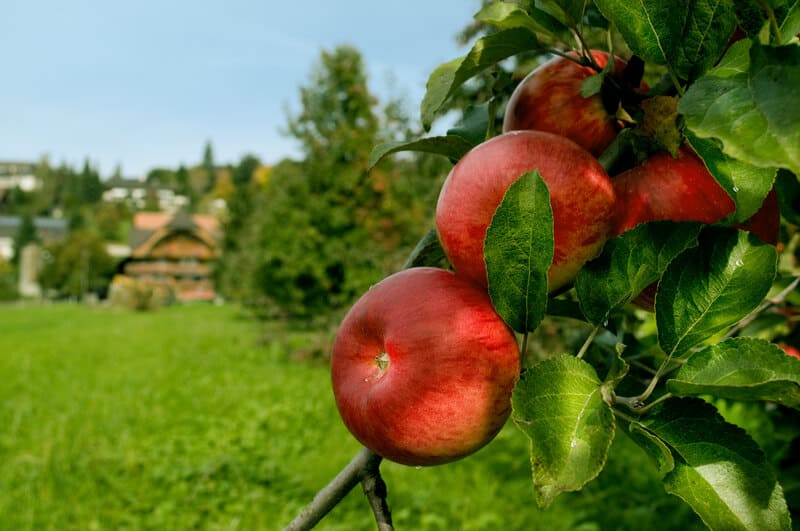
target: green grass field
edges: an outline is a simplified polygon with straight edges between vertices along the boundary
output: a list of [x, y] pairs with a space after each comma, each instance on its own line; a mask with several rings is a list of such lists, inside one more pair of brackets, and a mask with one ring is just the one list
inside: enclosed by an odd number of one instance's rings
[[[0, 307], [0, 530], [205, 529], [280, 530], [316, 492], [346, 464], [359, 448], [340, 422], [332, 398], [326, 366], [289, 360], [292, 348], [304, 349], [304, 336], [275, 325], [265, 330], [234, 307], [196, 306], [174, 307], [148, 313], [69, 305]], [[532, 494], [525, 436], [509, 424], [493, 443], [471, 457], [454, 464], [424, 469], [382, 464], [395, 523], [398, 530], [518, 530], [688, 529], [698, 527], [698, 521], [678, 500], [665, 495], [651, 463], [623, 436], [618, 436], [606, 471], [582, 492], [563, 495], [547, 510], [537, 509]], [[371, 530], [375, 526], [362, 494], [356, 489], [317, 528], [325, 530]]]

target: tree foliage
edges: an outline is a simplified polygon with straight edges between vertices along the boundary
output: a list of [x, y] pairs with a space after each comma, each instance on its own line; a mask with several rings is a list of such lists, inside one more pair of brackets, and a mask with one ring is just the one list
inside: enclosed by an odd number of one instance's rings
[[104, 294], [108, 286], [115, 269], [115, 261], [107, 252], [103, 240], [93, 231], [86, 229], [72, 230], [65, 241], [52, 244], [45, 248], [45, 261], [39, 279], [43, 289], [53, 291], [59, 296], [81, 298], [88, 293]]
[[264, 186], [252, 180], [253, 161], [245, 158], [234, 171], [235, 192], [226, 226], [226, 251], [219, 274], [225, 295], [292, 317], [325, 318], [333, 310], [344, 307], [369, 286], [399, 264], [404, 253], [425, 230], [430, 210], [430, 190], [436, 190], [419, 174], [416, 160], [384, 163], [367, 173], [370, 151], [375, 142], [403, 137], [409, 130], [408, 120], [397, 101], [381, 106], [370, 92], [361, 53], [352, 47], [342, 46], [322, 53], [305, 86], [300, 89], [301, 111], [288, 117], [287, 133], [299, 142], [303, 156], [301, 161], [285, 160], [271, 168], [269, 179]]

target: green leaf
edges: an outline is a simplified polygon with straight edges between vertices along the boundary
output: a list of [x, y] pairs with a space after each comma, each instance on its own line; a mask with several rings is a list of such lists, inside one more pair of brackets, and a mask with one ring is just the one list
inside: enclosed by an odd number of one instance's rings
[[758, 35], [761, 29], [767, 21], [767, 15], [762, 7], [752, 0], [734, 0], [735, 13], [737, 18], [737, 22], [739, 27], [746, 35], [751, 36]]
[[605, 464], [608, 450], [613, 439], [615, 428], [614, 417], [610, 406], [602, 398], [600, 381], [591, 365], [571, 355], [561, 355], [541, 362], [527, 370], [519, 380], [512, 396], [513, 421], [531, 439], [531, 459], [535, 497], [539, 506], [547, 506], [562, 492], [578, 490], [597, 476]]
[[604, 16], [616, 25], [633, 52], [647, 61], [669, 66], [677, 77], [694, 78], [714, 64], [723, 52], [728, 39], [737, 24], [731, 0], [641, 0], [634, 2], [615, 0], [596, 0], [596, 4]]
[[606, 76], [605, 72], [601, 72], [590, 76], [581, 83], [580, 89], [581, 97], [588, 98], [601, 92], [602, 86]]
[[547, 308], [545, 311], [546, 314], [556, 317], [566, 317], [580, 321], [585, 321], [586, 318], [581, 311], [580, 305], [575, 301], [564, 299], [547, 299]]
[[725, 50], [727, 43], [737, 24], [732, 0], [693, 0], [684, 28], [683, 36], [677, 71], [679, 76], [694, 79], [716, 63]]
[[456, 135], [461, 137], [468, 141], [474, 147], [487, 139], [487, 130], [489, 126], [489, 111], [493, 106], [491, 100], [483, 104], [475, 106], [471, 105], [467, 106], [464, 110], [461, 118], [452, 128], [447, 131], [447, 136]]
[[502, 202], [497, 208], [485, 236], [484, 252], [490, 296], [498, 312], [513, 330], [521, 333], [534, 330], [543, 318], [547, 304], [547, 272], [552, 262], [554, 252], [553, 233], [553, 221], [548, 189], [537, 170], [523, 175], [509, 187]]
[[657, 436], [646, 429], [638, 422], [631, 422], [628, 427], [628, 435], [654, 460], [658, 470], [659, 475], [663, 478], [675, 468], [675, 460], [669, 447]]
[[445, 260], [445, 254], [441, 246], [436, 229], [431, 229], [420, 239], [408, 257], [402, 268], [406, 269], [414, 267], [429, 266], [437, 266]]
[[484, 70], [511, 56], [521, 52], [534, 50], [540, 47], [535, 33], [525, 28], [511, 28], [479, 39], [467, 55], [439, 66], [431, 73], [426, 86], [426, 93], [421, 104], [421, 119], [425, 130], [429, 130], [434, 118], [435, 114], [463, 83]]
[[371, 170], [386, 156], [397, 152], [408, 151], [424, 152], [429, 153], [443, 155], [456, 162], [474, 146], [464, 137], [457, 135], [448, 135], [446, 136], [429, 137], [411, 141], [403, 141], [382, 143], [374, 147], [370, 154], [369, 163], [367, 171]]
[[672, 2], [655, 0], [643, 0], [635, 2], [629, 2], [617, 0], [595, 0], [596, 6], [607, 19], [616, 25], [631, 50], [646, 61], [664, 65], [675, 65], [683, 31], [683, 23], [691, 4], [691, 0], [677, 0]]
[[609, 396], [613, 390], [617, 387], [628, 373], [630, 366], [628, 362], [621, 356], [625, 346], [620, 343], [619, 342], [616, 346], [616, 351], [610, 367], [603, 382], [604, 396]]
[[739, 400], [770, 400], [793, 408], [800, 409], [800, 360], [788, 355], [779, 347], [765, 340], [744, 337], [732, 339], [707, 347], [691, 356], [687, 362], [667, 384], [668, 391], [679, 396], [710, 394], [718, 397]]
[[800, 182], [794, 174], [785, 170], [780, 170], [777, 175], [775, 184], [777, 193], [779, 199], [781, 214], [786, 220], [793, 224], [800, 225]]
[[656, 320], [660, 345], [667, 355], [682, 355], [714, 334], [735, 323], [756, 308], [769, 291], [777, 269], [777, 253], [775, 247], [764, 243], [754, 234], [729, 228], [709, 227], [701, 233], [698, 246], [684, 252], [668, 265], [660, 281], [655, 303]]
[[563, 23], [567, 27], [575, 28], [580, 24], [587, 6], [587, 0], [536, 0], [536, 5], [543, 11], [548, 13]]
[[483, 7], [475, 16], [476, 20], [495, 26], [501, 29], [524, 28], [534, 32], [548, 34], [560, 34], [566, 32], [567, 28], [560, 22], [546, 12], [532, 7], [523, 10], [517, 5], [503, 1], [496, 1]]
[[611, 312], [622, 307], [631, 301], [645, 288], [659, 279], [671, 261], [687, 248], [696, 246], [701, 224], [688, 222], [678, 223], [666, 221], [656, 221], [642, 224], [606, 242], [601, 255], [597, 258], [587, 263], [577, 275], [575, 285], [579, 300], [584, 314], [590, 322], [597, 325], [606, 321]]
[[[753, 530], [766, 531], [791, 530], [791, 521], [783, 492], [761, 450], [743, 429], [726, 422], [711, 405], [699, 399], [671, 399], [656, 407], [638, 426], [658, 438], [670, 449], [674, 457], [674, 468], [665, 475], [664, 484], [667, 491], [688, 503], [711, 530]], [[661, 470], [665, 470], [662, 448], [656, 450], [657, 444], [641, 446], [662, 463]]]
[[728, 78], [739, 75], [748, 73], [750, 62], [750, 51], [752, 43], [750, 40], [744, 39], [733, 44], [719, 63], [712, 69], [707, 72], [707, 76], [712, 76], [718, 78]]
[[729, 222], [740, 223], [751, 217], [760, 207], [764, 199], [771, 189], [777, 172], [777, 168], [760, 168], [732, 158], [724, 154], [715, 141], [708, 139], [700, 139], [691, 134], [687, 134], [687, 139], [694, 150], [700, 155], [709, 171], [735, 202], [736, 210]]
[[553, 298], [549, 298], [547, 302], [546, 314], [551, 316], [564, 317], [574, 319], [581, 321], [585, 321], [586, 319], [582, 312], [578, 303], [572, 300]]
[[779, 27], [783, 40], [782, 44], [787, 43], [795, 36], [800, 33], [800, 0], [790, 0], [787, 4], [779, 22]]
[[[699, 138], [716, 138], [721, 142], [723, 152], [733, 158], [762, 168], [781, 167], [800, 173], [800, 109], [800, 97], [796, 89], [800, 84], [800, 46], [765, 47], [753, 41], [743, 40], [733, 46], [719, 67], [713, 69], [691, 86], [679, 103], [679, 111], [684, 115], [687, 128]], [[741, 50], [750, 47], [748, 56], [744, 57]]]

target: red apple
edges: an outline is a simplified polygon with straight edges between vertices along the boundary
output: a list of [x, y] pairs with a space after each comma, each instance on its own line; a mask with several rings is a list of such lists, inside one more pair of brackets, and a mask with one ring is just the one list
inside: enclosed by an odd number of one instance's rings
[[800, 351], [795, 347], [784, 342], [779, 342], [778, 345], [781, 349], [783, 349], [786, 354], [794, 357], [800, 359]]
[[[626, 171], [612, 179], [618, 202], [618, 210], [613, 233], [614, 237], [644, 222], [661, 220], [690, 221], [713, 224], [734, 213], [735, 203], [709, 172], [701, 159], [686, 145], [680, 148], [678, 158], [674, 158], [666, 151], [658, 152], [638, 166]], [[759, 210], [745, 222], [735, 226], [743, 230], [751, 231], [767, 243], [775, 245], [778, 239], [780, 216], [777, 196], [773, 188], [767, 196]], [[643, 291], [634, 303], [646, 310], [652, 310], [657, 286], [651, 285]]]
[[[693, 221], [710, 224], [718, 222], [734, 212], [735, 204], [727, 193], [712, 176], [701, 159], [686, 145], [680, 148], [677, 160], [665, 151], [658, 152], [638, 166], [626, 171], [612, 179], [619, 206], [614, 231], [617, 235], [643, 222], [660, 220]], [[776, 192], [773, 188], [766, 197], [758, 211], [746, 221], [735, 226], [740, 229], [753, 232], [765, 242], [773, 245], [777, 244], [780, 221], [779, 203]]]
[[599, 253], [612, 228], [615, 205], [615, 198], [611, 180], [593, 156], [573, 142], [561, 136], [539, 131], [516, 131], [497, 136], [473, 148], [452, 169], [440, 191], [435, 216], [437, 231], [446, 256], [457, 272], [485, 287], [487, 280], [483, 251], [486, 231], [509, 186], [525, 173], [538, 169], [549, 190], [554, 222], [554, 259], [548, 275], [550, 293], [571, 283], [581, 266]]
[[[621, 127], [614, 115], [615, 109], [610, 113], [604, 104], [602, 96], [598, 93], [585, 99], [581, 94], [581, 85], [585, 79], [597, 73], [594, 69], [563, 57], [556, 57], [533, 70], [514, 90], [505, 111], [503, 131], [534, 129], [553, 133], [569, 138], [594, 155], [599, 156], [613, 141]], [[620, 80], [626, 65], [625, 60], [615, 57], [613, 76]], [[609, 53], [592, 50], [592, 55], [599, 66], [604, 67], [608, 61]], [[642, 82], [637, 90], [643, 92], [648, 89]]]
[[657, 152], [641, 164], [614, 177], [612, 181], [619, 205], [613, 235], [617, 235], [644, 222], [661, 220], [690, 221], [712, 224], [728, 216], [735, 208], [734, 202], [708, 171], [702, 160], [689, 147], [681, 146], [678, 158], [674, 158], [666, 151]]
[[333, 387], [336, 403], [345, 425], [362, 444], [383, 457], [407, 465], [434, 465], [456, 460], [481, 448], [497, 434], [510, 415], [510, 397], [520, 370], [519, 352], [514, 334], [496, 313], [486, 291], [448, 271], [426, 267], [405, 270], [388, 277], [373, 287], [358, 300], [343, 320], [334, 343], [331, 366]]
[[736, 226], [737, 228], [754, 233], [763, 241], [772, 245], [778, 245], [780, 226], [780, 210], [779, 201], [775, 190], [773, 187], [765, 198], [759, 210], [743, 223]]

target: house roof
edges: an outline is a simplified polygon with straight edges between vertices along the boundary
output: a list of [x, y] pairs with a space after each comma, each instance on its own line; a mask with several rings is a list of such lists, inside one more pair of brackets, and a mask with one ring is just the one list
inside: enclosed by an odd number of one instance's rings
[[220, 235], [220, 223], [214, 216], [198, 214], [192, 215], [185, 211], [180, 211], [174, 215], [161, 212], [139, 212], [134, 215], [132, 229], [129, 236], [129, 244], [133, 251], [134, 256], [152, 247], [155, 243], [171, 233], [178, 231], [191, 232], [212, 247], [216, 247], [216, 241]]
[[183, 218], [190, 217], [192, 223], [212, 233], [218, 233], [220, 229], [220, 224], [218, 219], [210, 215], [198, 214], [190, 215], [184, 211], [180, 211], [176, 214], [172, 214], [163, 212], [138, 212], [134, 215], [133, 222], [133, 230], [153, 231], [166, 226], [173, 220], [180, 217]]

